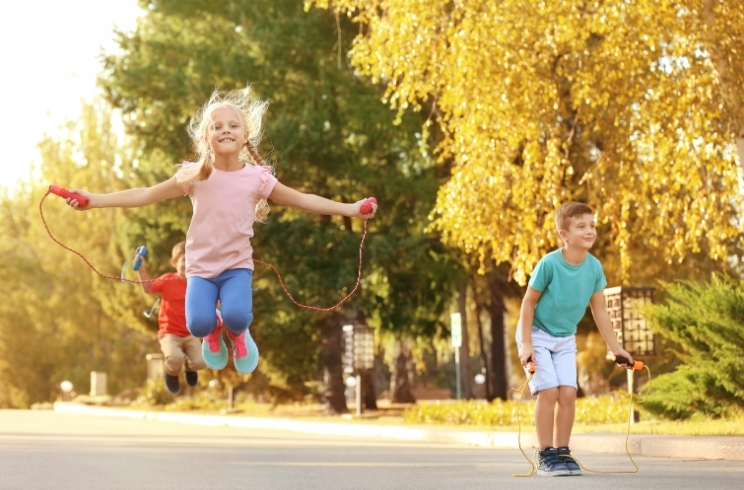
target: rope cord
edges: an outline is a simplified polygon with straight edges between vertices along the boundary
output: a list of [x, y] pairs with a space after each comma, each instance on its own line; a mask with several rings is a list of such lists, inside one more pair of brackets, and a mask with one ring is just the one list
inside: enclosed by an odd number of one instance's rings
[[[266, 262], [256, 259], [252, 259], [256, 262], [272, 269], [276, 275], [284, 292], [294, 304], [301, 308], [319, 311], [331, 311], [337, 308], [347, 301], [359, 288], [361, 281], [363, 261], [363, 248], [366, 237], [368, 233], [368, 220], [365, 220], [363, 234], [360, 242], [358, 272], [356, 283], [351, 292], [346, 295], [343, 299], [333, 306], [329, 307], [316, 307], [299, 303], [291, 294], [286, 287], [280, 273], [276, 267]], [[106, 275], [97, 270], [88, 260], [83, 254], [71, 248], [63, 243], [53, 236], [44, 216], [43, 209], [43, 204], [50, 191], [48, 190], [39, 203], [39, 210], [42, 222], [50, 238], [61, 247], [81, 258], [96, 274], [105, 279], [113, 279], [134, 284], [152, 283], [155, 279], [138, 280], [128, 279], [123, 277], [123, 272], [126, 265], [134, 256], [129, 258], [122, 269], [122, 274], [119, 276]]]
[[533, 377], [533, 373], [529, 373], [525, 382], [521, 386], [520, 388], [513, 390], [519, 393], [517, 409], [518, 429], [518, 446], [520, 451], [531, 466], [531, 469], [529, 473], [521, 474], [516, 473], [511, 476], [515, 477], [529, 477], [534, 475], [537, 470], [536, 458], [538, 450], [536, 448], [531, 461], [524, 451], [521, 444], [521, 416], [520, 412], [521, 408], [524, 389], [525, 389]]
[[[582, 469], [588, 472], [603, 474], [628, 474], [637, 473], [640, 469], [630, 453], [628, 445], [631, 428], [631, 418], [633, 415], [633, 405], [634, 395], [631, 391], [630, 397], [629, 412], [625, 442], [625, 449], [627, 455], [634, 467], [634, 470], [614, 470], [610, 471], [602, 470], [596, 470], [585, 467], [577, 458], [573, 458]], [[644, 364], [644, 367], [647, 372], [650, 383], [652, 377], [651, 372], [648, 366]]]
[[[597, 470], [589, 468], [582, 464], [579, 459], [574, 456], [561, 455], [561, 457], [568, 458], [572, 458], [584, 471], [601, 474], [630, 474], [640, 471], [629, 450], [629, 439], [631, 428], [631, 419], [633, 412], [633, 406], [634, 394], [630, 393], [629, 412], [625, 442], [625, 450], [627, 455], [634, 467], [634, 470]], [[530, 477], [536, 474], [538, 465], [537, 456], [539, 448], [536, 448], [531, 460], [524, 451], [521, 444], [521, 419], [520, 412], [522, 399], [524, 390], [533, 377], [531, 372], [521, 387], [513, 390], [519, 394], [517, 410], [518, 428], [518, 446], [520, 451], [531, 466], [530, 472], [521, 474], [516, 473], [511, 476], [516, 477]], [[649, 377], [649, 383], [651, 380], [651, 373], [649, 367], [644, 365]]]
[[135, 252], [126, 260], [122, 266], [120, 277], [122, 281], [125, 281], [125, 271], [128, 265], [135, 259], [137, 255], [137, 251], [135, 249]]

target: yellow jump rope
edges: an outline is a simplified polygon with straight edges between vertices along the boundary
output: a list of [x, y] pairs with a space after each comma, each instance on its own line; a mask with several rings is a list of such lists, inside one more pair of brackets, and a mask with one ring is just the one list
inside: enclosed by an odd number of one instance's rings
[[[521, 417], [520, 413], [523, 395], [524, 390], [532, 379], [535, 372], [535, 366], [531, 359], [527, 364], [528, 375], [526, 381], [516, 390], [519, 394], [517, 410], [518, 428], [518, 446], [520, 451], [531, 466], [531, 472], [522, 474], [513, 474], [512, 477], [531, 477], [537, 473], [537, 454], [539, 449], [535, 449], [532, 459], [529, 458], [523, 449], [521, 443]], [[596, 470], [588, 468], [581, 463], [576, 457], [570, 455], [583, 470], [589, 472], [603, 474], [637, 473], [639, 469], [630, 452], [628, 446], [633, 405], [633, 395], [631, 392], [629, 407], [629, 412], [628, 423], [625, 441], [625, 447], [626, 453], [634, 467], [634, 470]], [[633, 371], [645, 369], [648, 371], [649, 381], [651, 380], [651, 373], [649, 368], [639, 361], [634, 361], [632, 365], [629, 359], [621, 357], [615, 357], [615, 363], [632, 367]]]

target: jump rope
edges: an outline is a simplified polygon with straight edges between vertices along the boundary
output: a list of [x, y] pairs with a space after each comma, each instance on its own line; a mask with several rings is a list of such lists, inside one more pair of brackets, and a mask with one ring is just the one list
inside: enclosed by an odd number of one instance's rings
[[[518, 429], [518, 446], [520, 451], [531, 466], [530, 473], [520, 474], [516, 473], [511, 476], [515, 477], [531, 477], [537, 473], [537, 456], [539, 448], [535, 449], [532, 459], [528, 457], [521, 445], [521, 419], [520, 412], [522, 399], [524, 390], [532, 379], [536, 370], [534, 363], [530, 357], [526, 366], [528, 374], [526, 381], [518, 388], [513, 390], [519, 393], [517, 409]], [[631, 427], [631, 418], [633, 411], [633, 393], [631, 393], [629, 405], [629, 413], [627, 429], [625, 441], [625, 451], [634, 467], [634, 470], [596, 470], [588, 468], [572, 455], [570, 457], [585, 471], [593, 473], [606, 474], [624, 474], [637, 473], [639, 469], [629, 450], [628, 445]], [[634, 371], [646, 370], [651, 381], [651, 373], [649, 368], [640, 361], [631, 361], [625, 357], [615, 356], [614, 362], [621, 365], [630, 367]]]
[[[51, 185], [39, 203], [39, 210], [42, 221], [49, 236], [53, 241], [65, 249], [77, 255], [100, 277], [108, 279], [113, 279], [135, 284], [151, 283], [155, 279], [139, 280], [128, 279], [124, 277], [124, 271], [127, 265], [131, 260], [135, 260], [134, 266], [138, 268], [138, 255], [146, 253], [145, 246], [139, 247], [123, 266], [120, 276], [106, 275], [96, 269], [83, 254], [65, 245], [53, 235], [46, 221], [43, 211], [43, 204], [49, 193], [65, 198], [75, 199], [84, 207], [88, 205], [89, 199], [79, 194], [73, 193], [59, 185]], [[276, 275], [282, 288], [289, 299], [297, 306], [306, 309], [325, 312], [334, 310], [350, 299], [360, 286], [363, 261], [363, 247], [368, 231], [368, 219], [365, 219], [362, 237], [360, 242], [359, 253], [358, 273], [355, 286], [344, 298], [335, 305], [330, 307], [318, 307], [299, 303], [288, 290], [285, 285], [280, 273], [276, 267], [266, 262], [254, 258], [253, 261], [272, 269]], [[360, 209], [363, 215], [372, 212], [373, 204], [377, 203], [376, 198], [372, 197], [363, 202]], [[147, 313], [151, 315], [157, 303], [144, 314], [149, 317]]]

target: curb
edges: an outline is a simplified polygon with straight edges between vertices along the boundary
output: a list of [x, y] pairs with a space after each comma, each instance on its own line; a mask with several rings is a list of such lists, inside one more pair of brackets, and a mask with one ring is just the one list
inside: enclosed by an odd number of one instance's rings
[[[55, 402], [53, 411], [61, 413], [127, 418], [206, 426], [222, 426], [296, 432], [309, 434], [376, 438], [444, 444], [460, 444], [472, 446], [517, 449], [518, 445], [518, 432], [466, 431], [455, 431], [436, 427], [430, 428], [415, 428], [399, 426], [325, 422], [306, 422], [290, 419], [267, 418], [142, 411], [100, 407], [64, 402]], [[744, 437], [660, 436], [632, 434], [627, 446], [631, 454], [649, 457], [712, 460], [744, 461]], [[625, 454], [625, 436], [621, 434], [573, 434], [571, 440], [571, 450], [579, 452], [593, 452], [613, 454]], [[529, 453], [537, 444], [535, 433], [522, 433], [522, 447]]]

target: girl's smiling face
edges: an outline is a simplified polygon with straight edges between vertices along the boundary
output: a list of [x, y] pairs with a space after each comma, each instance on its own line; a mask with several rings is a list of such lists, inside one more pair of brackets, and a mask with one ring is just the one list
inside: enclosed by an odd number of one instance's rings
[[211, 148], [215, 155], [227, 155], [239, 153], [245, 145], [248, 140], [248, 135], [239, 116], [232, 107], [227, 106], [215, 109], [212, 113], [210, 118], [212, 123], [208, 130], [207, 138]]

